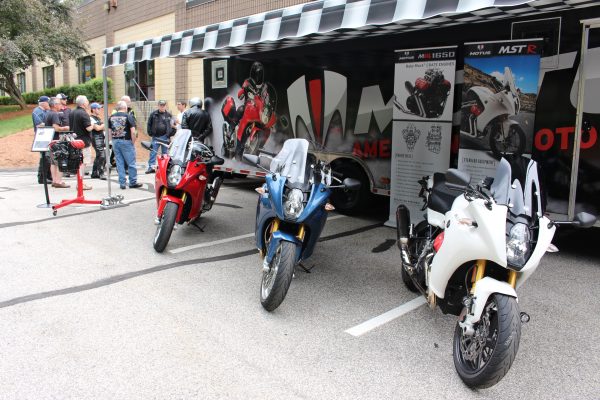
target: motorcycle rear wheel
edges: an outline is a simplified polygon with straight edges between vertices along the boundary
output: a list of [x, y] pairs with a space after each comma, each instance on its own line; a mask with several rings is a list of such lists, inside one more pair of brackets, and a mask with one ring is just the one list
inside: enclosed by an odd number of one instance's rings
[[508, 155], [521, 156], [525, 149], [525, 140], [526, 142], [525, 134], [519, 125], [511, 125], [504, 141], [502, 138], [502, 134], [499, 126], [497, 124], [490, 134], [490, 148], [495, 157], [499, 159]]
[[278, 246], [269, 267], [269, 271], [263, 271], [262, 276], [260, 293], [261, 305], [268, 311], [273, 311], [282, 303], [290, 286], [294, 271], [295, 263], [295, 259], [296, 245], [290, 242], [285, 241], [281, 241]]
[[487, 300], [481, 320], [475, 325], [475, 334], [470, 337], [463, 334], [463, 330], [458, 323], [455, 328], [453, 350], [454, 363], [458, 374], [465, 384], [472, 388], [488, 388], [499, 382], [506, 374], [510, 368], [516, 356], [519, 346], [521, 331], [520, 313], [516, 299], [502, 294], [494, 293]]
[[155, 251], [162, 253], [169, 241], [175, 222], [178, 210], [178, 205], [172, 202], [167, 202], [163, 211], [162, 216], [158, 225], [156, 231], [153, 244]]

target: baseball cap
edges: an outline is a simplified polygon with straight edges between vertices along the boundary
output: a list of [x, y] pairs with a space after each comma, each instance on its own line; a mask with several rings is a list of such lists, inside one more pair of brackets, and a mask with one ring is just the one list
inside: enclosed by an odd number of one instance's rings
[[91, 110], [92, 109], [98, 109], [103, 108], [103, 105], [96, 102], [95, 102], [90, 105]]
[[57, 100], [58, 99], [65, 100], [69, 97], [62, 93], [60, 93], [56, 95]]
[[165, 105], [167, 104], [166, 100], [159, 100], [158, 103], [158, 105]]
[[38, 100], [38, 103], [43, 102], [49, 102], [50, 98], [47, 96], [40, 96]]

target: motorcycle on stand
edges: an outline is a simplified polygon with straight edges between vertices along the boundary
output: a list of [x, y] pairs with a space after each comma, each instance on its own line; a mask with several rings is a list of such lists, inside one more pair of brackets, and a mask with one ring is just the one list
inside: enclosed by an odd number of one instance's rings
[[520, 113], [521, 103], [519, 96], [520, 91], [516, 87], [513, 73], [509, 67], [505, 67], [504, 76], [500, 89], [495, 93], [487, 87], [479, 86], [473, 86], [467, 91], [466, 100], [462, 106], [462, 112], [461, 133], [474, 138], [482, 138], [488, 135], [490, 148], [495, 157], [499, 159], [505, 156], [519, 156], [523, 154], [526, 144], [526, 136], [518, 121], [510, 118]]
[[[296, 264], [302, 266], [301, 262], [311, 256], [327, 220], [327, 212], [334, 209], [327, 201], [332, 189], [358, 190], [361, 182], [347, 177], [342, 183], [327, 163], [317, 160], [315, 156], [308, 152], [309, 142], [304, 139], [288, 139], [284, 144], [282, 149], [276, 156], [272, 157], [269, 170], [260, 165], [261, 157], [245, 154], [245, 160], [267, 171], [266, 182], [263, 186], [256, 189], [259, 194], [256, 219], [256, 229], [255, 234], [257, 247], [263, 259], [260, 298], [262, 306], [269, 311], [275, 310], [283, 301], [289, 288]], [[331, 185], [334, 180], [340, 184]]]
[[[223, 165], [224, 160], [214, 154], [213, 150], [201, 142], [194, 139], [190, 130], [181, 128], [173, 138], [171, 143], [165, 142], [169, 149], [167, 155], [161, 155], [157, 157], [158, 166], [155, 179], [155, 187], [157, 206], [157, 216], [155, 221], [157, 227], [153, 243], [154, 249], [158, 252], [163, 252], [170, 238], [172, 231], [184, 223], [194, 224], [201, 214], [210, 210], [216, 199], [222, 182], [222, 176], [216, 176], [211, 185], [209, 181], [213, 165]], [[142, 146], [151, 151], [151, 142], [143, 141]]]
[[224, 118], [223, 129], [223, 142], [222, 153], [225, 157], [229, 157], [233, 154], [237, 160], [242, 160], [242, 154], [252, 154], [257, 155], [261, 143], [265, 143], [270, 133], [271, 128], [275, 125], [277, 118], [275, 112], [277, 104], [277, 98], [275, 89], [268, 83], [264, 83], [261, 87], [259, 93], [246, 100], [244, 107], [236, 110], [235, 99], [231, 96], [227, 96], [225, 99], [221, 109]]
[[551, 242], [557, 225], [566, 224], [582, 227], [593, 226], [597, 218], [587, 213], [579, 213], [573, 222], [550, 221], [543, 213], [540, 187], [536, 162], [529, 161], [522, 186], [519, 180], [512, 181], [512, 165], [503, 157], [498, 166], [494, 178], [487, 178], [479, 185], [473, 186], [467, 173], [452, 168], [445, 174], [438, 173], [420, 180], [421, 187], [420, 196], [424, 201], [425, 220], [413, 225], [407, 206], [400, 205], [396, 212], [398, 243], [401, 252], [402, 278], [409, 290], [421, 293], [432, 308], [439, 306], [443, 313], [457, 315], [458, 319], [454, 333], [453, 350], [454, 364], [459, 376], [470, 388], [486, 388], [498, 383], [506, 374], [514, 361], [520, 342], [521, 324], [529, 321], [529, 315], [519, 311], [517, 290], [536, 269], [546, 251], [554, 250]]

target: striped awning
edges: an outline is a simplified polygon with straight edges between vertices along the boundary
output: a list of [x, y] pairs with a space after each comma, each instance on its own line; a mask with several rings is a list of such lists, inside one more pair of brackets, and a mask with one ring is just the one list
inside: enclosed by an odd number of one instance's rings
[[598, 5], [598, 0], [318, 0], [299, 5], [153, 38], [104, 49], [103, 68], [122, 64], [167, 57], [221, 57], [267, 51], [310, 44], [345, 40], [361, 37], [367, 37], [486, 21], [513, 17], [537, 15], [541, 13], [593, 6]]

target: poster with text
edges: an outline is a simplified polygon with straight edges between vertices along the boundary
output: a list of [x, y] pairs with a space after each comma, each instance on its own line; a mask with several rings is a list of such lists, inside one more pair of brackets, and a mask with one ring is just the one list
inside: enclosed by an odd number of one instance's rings
[[509, 41], [474, 43], [465, 43], [464, 81], [462, 92], [459, 161], [458, 168], [469, 172], [474, 183], [479, 182], [487, 176], [493, 176], [498, 162], [503, 156], [509, 160], [522, 157], [530, 157], [532, 148], [536, 102], [538, 93], [538, 86], [542, 40], [530, 39]]
[[411, 214], [411, 222], [416, 223], [424, 219], [423, 202], [418, 196], [420, 188], [418, 181], [425, 176], [444, 171], [449, 167], [456, 63], [456, 47], [448, 47], [400, 50], [396, 52], [394, 91], [394, 104], [392, 144], [390, 206], [389, 220], [385, 225], [396, 226], [395, 211], [399, 204], [407, 205]]

